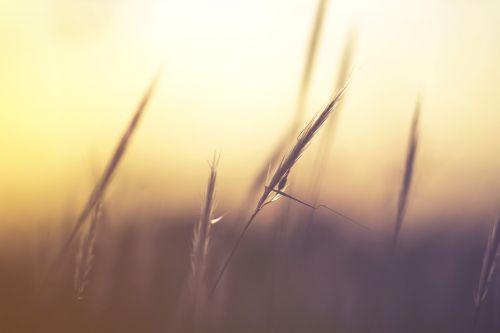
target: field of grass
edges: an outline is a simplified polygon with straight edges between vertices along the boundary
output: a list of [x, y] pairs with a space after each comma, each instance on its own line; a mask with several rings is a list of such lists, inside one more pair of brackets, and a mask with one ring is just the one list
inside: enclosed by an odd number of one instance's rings
[[[390, 267], [386, 263], [387, 243], [350, 225], [330, 219], [317, 219], [305, 238], [303, 233], [307, 220], [296, 221], [299, 226], [277, 245], [278, 222], [269, 232], [250, 231], [213, 296], [205, 301], [198, 317], [197, 332], [430, 332], [471, 332], [474, 313], [474, 293], [477, 287], [487, 230], [465, 227], [451, 231], [444, 227], [434, 227], [407, 239], [400, 245]], [[192, 303], [186, 301], [190, 273], [192, 229], [196, 216], [153, 216], [132, 217], [120, 228], [110, 228], [104, 217], [98, 228], [94, 252], [95, 258], [87, 287], [79, 300], [73, 284], [75, 258], [72, 250], [59, 273], [40, 291], [36, 289], [44, 271], [34, 269], [47, 262], [39, 252], [56, 245], [48, 241], [35, 249], [27, 249], [23, 244], [9, 245], [13, 251], [1, 257], [1, 283], [3, 295], [0, 301], [2, 332], [193, 332]], [[232, 226], [237, 221], [223, 220], [217, 226], [210, 253], [210, 266], [207, 270], [207, 281], [212, 284], [214, 276], [239, 230]], [[495, 282], [481, 310], [478, 328], [479, 332], [496, 332], [499, 328], [499, 285]], [[278, 220], [264, 214], [260, 223]]]
[[[110, 189], [123, 164], [127, 164], [127, 153], [153, 100], [158, 96], [157, 86], [165, 74], [160, 69], [145, 90], [109, 157], [78, 213], [58, 224], [40, 217], [39, 230], [33, 234], [11, 232], [0, 235], [0, 332], [198, 332], [245, 332], [433, 333], [500, 332], [500, 280], [496, 269], [500, 248], [500, 219], [489, 220], [490, 213], [479, 216], [458, 209], [443, 219], [430, 213], [412, 217], [412, 224], [423, 226], [407, 232], [407, 213], [414, 202], [416, 178], [425, 124], [432, 122], [432, 113], [425, 108], [425, 94], [416, 90], [414, 104], [407, 106], [414, 113], [409, 124], [399, 124], [406, 134], [405, 151], [400, 157], [398, 189], [394, 195], [393, 217], [383, 227], [353, 212], [340, 211], [330, 202], [322, 202], [321, 193], [334, 184], [324, 182], [334, 148], [337, 127], [348, 110], [345, 105], [353, 79], [361, 79], [362, 75], [353, 76], [357, 31], [353, 27], [339, 50], [340, 62], [329, 97], [311, 118], [307, 111], [328, 4], [328, 0], [319, 0], [305, 50], [297, 96], [292, 96], [295, 111], [292, 122], [276, 130], [282, 135], [265, 156], [248, 158], [256, 175], [240, 187], [240, 205], [227, 205], [222, 199], [228, 194], [219, 192], [220, 164], [224, 163], [224, 153], [207, 151], [206, 183], [200, 183], [201, 200], [190, 205], [200, 207], [200, 211], [183, 209], [174, 212], [155, 208], [117, 214], [111, 201], [120, 199], [120, 193], [109, 196]], [[307, 155], [312, 163], [309, 168], [299, 167], [299, 161]]]

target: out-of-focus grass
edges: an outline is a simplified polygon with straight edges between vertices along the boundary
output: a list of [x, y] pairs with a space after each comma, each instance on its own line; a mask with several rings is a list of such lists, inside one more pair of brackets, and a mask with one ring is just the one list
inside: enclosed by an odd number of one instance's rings
[[[291, 233], [286, 237], [282, 278], [274, 292], [275, 308], [270, 316], [267, 305], [271, 284], [273, 236], [256, 229], [248, 234], [225, 276], [218, 300], [209, 309], [211, 316], [199, 331], [206, 332], [262, 332], [272, 326], [274, 332], [437, 332], [469, 332], [474, 308], [472, 295], [477, 282], [487, 230], [473, 229], [465, 223], [458, 223], [457, 229], [441, 228], [426, 229], [416, 234], [406, 235], [394, 259], [391, 274], [386, 274], [382, 269], [388, 243], [348, 224], [319, 217], [311, 227], [304, 247], [302, 233]], [[94, 267], [84, 300], [76, 301], [72, 284], [74, 264], [67, 261], [57, 278], [57, 283], [51, 285], [42, 298], [35, 294], [36, 276], [34, 261], [45, 251], [51, 251], [53, 239], [37, 247], [30, 247], [19, 236], [16, 242], [2, 248], [0, 268], [0, 286], [2, 293], [0, 300], [0, 332], [187, 332], [185, 323], [176, 314], [191, 262], [189, 257], [193, 222], [197, 220], [196, 214], [187, 214], [182, 217], [152, 216], [130, 216], [128, 221], [121, 221], [120, 225], [103, 223], [97, 233]], [[498, 331], [498, 283], [494, 283], [491, 294], [486, 300], [479, 327], [486, 332]], [[227, 251], [227, 246], [236, 236], [231, 219], [218, 226], [212, 250], [213, 257], [218, 258]], [[263, 214], [261, 223], [279, 223], [270, 215]], [[208, 275], [213, 277], [215, 270], [208, 269]], [[389, 282], [390, 288], [382, 287]]]

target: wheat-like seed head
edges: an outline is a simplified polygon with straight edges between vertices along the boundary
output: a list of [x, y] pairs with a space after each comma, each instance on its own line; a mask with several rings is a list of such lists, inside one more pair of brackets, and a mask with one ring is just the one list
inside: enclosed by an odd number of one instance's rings
[[203, 202], [200, 217], [195, 226], [193, 237], [192, 254], [191, 263], [192, 273], [195, 280], [199, 280], [204, 270], [205, 262], [211, 237], [210, 232], [211, 226], [221, 220], [223, 217], [213, 218], [214, 211], [216, 206], [216, 195], [215, 191], [217, 175], [217, 169], [220, 157], [214, 155], [212, 162], [209, 163], [210, 173], [207, 185], [207, 188]]
[[328, 118], [344, 94], [347, 85], [342, 88], [324, 109], [312, 120], [307, 124], [298, 137], [296, 143], [278, 166], [266, 187], [265, 187], [262, 195], [257, 205], [257, 210], [260, 210], [267, 201], [274, 188], [281, 190], [286, 186], [287, 178], [293, 167], [307, 148], [314, 136]]
[[272, 203], [281, 194], [274, 191], [276, 187], [280, 192], [287, 184], [287, 178], [293, 167], [307, 148], [313, 138], [318, 131], [333, 111], [344, 94], [349, 82], [348, 82], [335, 96], [324, 109], [307, 124], [298, 137], [297, 141], [290, 151], [282, 160], [274, 172], [269, 182], [265, 187], [253, 213], [247, 221], [234, 246], [233, 246], [216, 279], [213, 287], [209, 294], [212, 295], [229, 264], [246, 232], [255, 218], [265, 205]]
[[102, 200], [109, 185], [128, 147], [141, 119], [148, 104], [159, 79], [159, 73], [152, 81], [143, 96], [129, 123], [103, 173], [95, 186], [68, 237], [52, 264], [49, 268], [42, 284], [43, 286], [49, 277], [53, 270], [57, 269], [68, 250], [74, 239], [77, 235], [82, 226], [98, 203]]

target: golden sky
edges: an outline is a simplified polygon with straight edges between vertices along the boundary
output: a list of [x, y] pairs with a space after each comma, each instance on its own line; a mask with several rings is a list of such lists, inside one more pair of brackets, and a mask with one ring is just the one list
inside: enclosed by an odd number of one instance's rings
[[[231, 205], [245, 192], [248, 182], [291, 121], [307, 43], [316, 8], [314, 0], [261, 0], [245, 1], [223, 0], [0, 0], [0, 197], [0, 226], [60, 217], [67, 207], [80, 208], [150, 80], [159, 67], [163, 68], [162, 80], [114, 183], [109, 199], [121, 195], [121, 204], [149, 205], [166, 209], [185, 204], [197, 206], [208, 172], [207, 163], [214, 150], [222, 152], [219, 194], [221, 204]], [[484, 210], [494, 213], [500, 194], [500, 2], [489, 0], [407, 0], [332, 0], [329, 4], [308, 105], [308, 115], [312, 115], [328, 101], [335, 79], [341, 52], [347, 33], [355, 28], [358, 37], [352, 79], [336, 137], [322, 201], [348, 212], [363, 206], [361, 214], [393, 217], [413, 108], [419, 91], [422, 97], [421, 139], [417, 160], [412, 210], [428, 213], [437, 209]], [[310, 159], [304, 158], [298, 181], [306, 179]]]

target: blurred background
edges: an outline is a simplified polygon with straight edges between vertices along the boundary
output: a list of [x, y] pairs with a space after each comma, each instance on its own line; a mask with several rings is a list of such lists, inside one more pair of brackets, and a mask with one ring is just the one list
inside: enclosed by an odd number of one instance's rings
[[[3, 0], [0, 16], [0, 37], [4, 46], [0, 60], [0, 152], [1, 156], [0, 189], [1, 228], [30, 227], [44, 216], [52, 220], [81, 207], [147, 85], [160, 66], [164, 70], [161, 82], [109, 194], [120, 193], [120, 204], [134, 210], [136, 205], [176, 209], [197, 207], [206, 173], [206, 162], [215, 150], [222, 152], [219, 191], [221, 201], [229, 206], [239, 201], [257, 170], [292, 121], [306, 49], [317, 6], [314, 0], [205, 1], [111, 0]], [[354, 69], [343, 113], [338, 124], [325, 183], [329, 184], [319, 200], [379, 222], [391, 218], [400, 180], [412, 112], [419, 92], [422, 97], [421, 143], [416, 171], [414, 210], [422, 212], [457, 210], [475, 213], [495, 211], [499, 196], [500, 152], [497, 148], [500, 98], [496, 91], [500, 81], [499, 59], [500, 5], [497, 1], [395, 1], [339, 0], [328, 3], [306, 109], [310, 116], [319, 111], [331, 96], [345, 39], [353, 30], [357, 37], [352, 61]], [[308, 166], [307, 156], [300, 164]]]
[[[305, 0], [0, 0], [0, 265], [2, 297], [0, 317], [10, 332], [40, 330], [50, 332], [187, 332], [179, 301], [188, 272], [193, 223], [197, 220], [208, 173], [207, 162], [216, 150], [221, 153], [217, 190], [218, 210], [225, 218], [212, 252], [219, 266], [241, 227], [240, 205], [253, 206], [244, 199], [255, 175], [293, 122], [305, 59], [319, 1]], [[470, 332], [472, 298], [489, 229], [497, 215], [500, 196], [500, 93], [500, 2], [492, 0], [330, 0], [326, 6], [302, 125], [325, 106], [336, 89], [345, 45], [353, 42], [350, 79], [317, 200], [378, 231], [393, 229], [413, 112], [419, 96], [421, 101], [420, 139], [399, 256], [391, 270], [383, 271], [384, 244], [323, 211], [305, 237], [299, 234], [309, 214], [298, 214], [295, 232], [282, 232], [286, 241], [277, 242], [284, 219], [274, 218], [281, 209], [262, 215], [223, 284], [205, 331], [224, 332]], [[96, 242], [96, 260], [84, 302], [75, 301], [71, 284], [72, 258], [40, 298], [35, 289], [95, 185], [151, 79], [161, 69], [161, 80], [106, 195]], [[307, 200], [319, 141], [315, 140], [293, 171], [293, 193]], [[492, 331], [499, 328], [500, 286], [495, 287], [481, 327]], [[307, 212], [306, 208], [291, 204], [294, 212]]]

